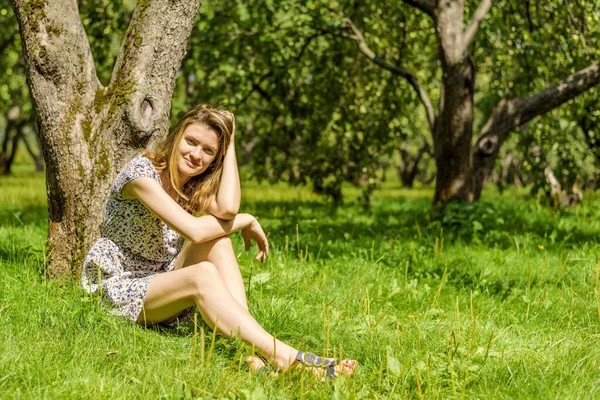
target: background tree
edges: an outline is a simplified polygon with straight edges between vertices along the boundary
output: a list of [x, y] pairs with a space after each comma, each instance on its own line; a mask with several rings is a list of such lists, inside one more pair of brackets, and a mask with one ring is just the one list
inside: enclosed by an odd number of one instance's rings
[[[437, 169], [435, 203], [443, 204], [454, 199], [470, 201], [478, 200], [486, 180], [495, 164], [500, 148], [513, 130], [534, 118], [555, 108], [589, 89], [600, 81], [600, 61], [587, 62], [588, 66], [553, 84], [546, 82], [545, 87], [533, 94], [515, 96], [509, 86], [502, 98], [485, 117], [473, 146], [473, 134], [475, 119], [475, 86], [476, 64], [469, 47], [474, 40], [481, 24], [493, 4], [491, 0], [482, 0], [477, 7], [465, 7], [464, 1], [444, 0], [404, 0], [406, 4], [410, 5], [431, 19], [442, 72], [441, 89], [437, 112], [433, 112], [431, 102], [419, 84], [412, 84], [426, 111], [432, 132]], [[353, 32], [347, 36], [356, 41], [364, 54], [376, 64], [399, 75], [412, 82], [416, 81], [415, 76], [406, 70], [389, 64], [370, 49], [361, 28], [357, 27], [351, 19], [347, 17], [347, 25]], [[487, 48], [493, 47], [493, 42], [504, 43], [503, 31], [499, 29], [487, 38], [490, 42]], [[506, 15], [501, 8], [511, 6], [510, 1], [500, 2], [492, 9], [496, 19]], [[552, 16], [561, 10], [553, 4]], [[516, 46], [526, 46], [521, 40]], [[514, 26], [505, 24], [512, 31]], [[593, 54], [597, 61], [599, 55]]]
[[[355, 2], [345, 1], [327, 2], [315, 0], [300, 4], [293, 1], [240, 3], [233, 7], [215, 4], [205, 8], [205, 18], [199, 23], [182, 76], [187, 92], [178, 97], [194, 103], [199, 100], [230, 104], [249, 129], [242, 139], [253, 175], [293, 183], [313, 182], [315, 189], [339, 199], [341, 182], [347, 181], [362, 185], [367, 191], [382, 178], [381, 168], [396, 162], [403, 181], [408, 185], [431, 138], [437, 167], [435, 202], [443, 203], [452, 199], [476, 200], [495, 165], [502, 144], [518, 126], [557, 107], [598, 82], [598, 52], [596, 28], [588, 28], [589, 40], [577, 39], [568, 11], [557, 2], [521, 5], [513, 1], [483, 2], [480, 7], [473, 3], [453, 2], [441, 11], [444, 2], [409, 1], [409, 5], [377, 1]], [[566, 149], [580, 148], [582, 135], [563, 135], [564, 141], [555, 135], [554, 113], [540, 122], [550, 144], [569, 142], [562, 155], [555, 156], [556, 150], [544, 153], [579, 168]], [[598, 10], [588, 5], [572, 12], [575, 18], [585, 18], [590, 27], [598, 17]], [[213, 60], [202, 73], [194, 71], [196, 60]], [[514, 159], [526, 162], [531, 157], [525, 153]], [[578, 76], [573, 73], [592, 63], [591, 67]], [[527, 148], [526, 144], [515, 144], [513, 148]], [[564, 86], [553, 85], [563, 79]], [[457, 37], [448, 42], [453, 31]]]
[[104, 86], [98, 78], [88, 39], [75, 1], [13, 0], [13, 6], [18, 20], [30, 92], [37, 120], [39, 135], [47, 168], [47, 185], [49, 209], [49, 233], [46, 250], [50, 275], [72, 274], [78, 271], [87, 250], [98, 236], [103, 209], [110, 183], [121, 164], [135, 152], [145, 147], [152, 138], [167, 132], [173, 89], [188, 38], [199, 7], [199, 0], [179, 1], [147, 0], [137, 4], [108, 82]]
[[10, 173], [13, 162], [17, 153], [18, 146], [22, 143], [32, 158], [38, 171], [43, 169], [43, 160], [35, 134], [35, 126], [25, 78], [25, 66], [20, 49], [20, 42], [18, 34], [18, 23], [10, 7], [8, 0], [0, 0], [0, 25], [4, 28], [0, 32], [0, 86], [0, 173]]

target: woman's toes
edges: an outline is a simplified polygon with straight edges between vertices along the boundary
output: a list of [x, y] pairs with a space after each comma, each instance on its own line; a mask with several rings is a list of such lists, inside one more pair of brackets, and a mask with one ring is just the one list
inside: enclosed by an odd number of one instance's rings
[[353, 373], [359, 363], [355, 360], [343, 360], [341, 363], [341, 370], [343, 374], [345, 374], [349, 375]]

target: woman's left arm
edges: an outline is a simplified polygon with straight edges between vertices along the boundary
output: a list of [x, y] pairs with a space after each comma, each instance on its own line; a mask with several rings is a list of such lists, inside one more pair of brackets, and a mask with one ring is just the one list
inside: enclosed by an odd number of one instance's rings
[[239, 210], [241, 199], [241, 191], [239, 175], [235, 149], [235, 133], [233, 133], [223, 161], [223, 167], [220, 184], [218, 191], [209, 207], [208, 212], [217, 218], [225, 220], [231, 220], [236, 216]]

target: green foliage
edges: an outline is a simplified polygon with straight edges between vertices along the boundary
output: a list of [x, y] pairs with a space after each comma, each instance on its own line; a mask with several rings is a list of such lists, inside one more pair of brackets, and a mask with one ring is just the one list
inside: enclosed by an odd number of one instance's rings
[[94, 57], [97, 75], [101, 83], [105, 86], [109, 84], [114, 64], [132, 13], [135, 6], [135, 1], [115, 2], [111, 0], [85, 0], [78, 3], [81, 19], [87, 35], [92, 53]]
[[[472, 209], [452, 205], [443, 230], [430, 219], [430, 190], [405, 190], [390, 182], [373, 193], [373, 207], [366, 213], [358, 203], [349, 202], [335, 209], [318, 201], [318, 196], [296, 188], [244, 182], [244, 210], [258, 215], [272, 243], [270, 256], [264, 265], [252, 261], [254, 254], [244, 252], [241, 237], [232, 237], [245, 282], [249, 282], [249, 309], [265, 328], [284, 340], [324, 354], [342, 354], [360, 360], [358, 372], [350, 379], [321, 383], [297, 370], [276, 377], [250, 375], [242, 360], [251, 350], [237, 342], [217, 337], [208, 365], [206, 361], [212, 334], [204, 324], [198, 325], [197, 354], [193, 359], [194, 324], [173, 328], [142, 328], [108, 315], [99, 298], [85, 294], [76, 283], [60, 285], [43, 278], [43, 249], [47, 228], [44, 177], [19, 167], [13, 176], [0, 176], [0, 319], [0, 398], [299, 398], [453, 398], [598, 398], [597, 369], [600, 358], [597, 342], [598, 312], [598, 248], [600, 197], [590, 193], [580, 208], [555, 212], [522, 198], [519, 191], [500, 196], [488, 191], [487, 201]], [[357, 189], [344, 188], [347, 197], [357, 196]], [[474, 231], [472, 221], [480, 221], [483, 228]], [[462, 221], [474, 214], [471, 224]], [[200, 349], [205, 348], [203, 365]]]
[[429, 227], [435, 230], [437, 227], [447, 240], [454, 240], [461, 239], [476, 242], [480, 241], [480, 235], [494, 231], [499, 228], [501, 229], [505, 222], [492, 202], [482, 201], [474, 203], [470, 203], [455, 201], [447, 204], [443, 209], [434, 211], [432, 217], [432, 222]]
[[[202, 7], [197, 27], [189, 43], [189, 52], [183, 67], [174, 105], [174, 118], [197, 102], [225, 103], [235, 110], [242, 133], [240, 137], [244, 157], [255, 177], [272, 181], [284, 180], [294, 185], [311, 182], [316, 191], [340, 200], [342, 182], [350, 182], [363, 188], [368, 195], [383, 177], [381, 170], [395, 161], [399, 144], [417, 149], [427, 128], [422, 110], [414, 102], [414, 95], [405, 82], [380, 69], [361, 55], [355, 42], [342, 37], [344, 16], [346, 11], [378, 34], [385, 31], [390, 34], [381, 40], [374, 34], [372, 46], [385, 48], [393, 59], [403, 56], [419, 60], [423, 52], [410, 50], [401, 45], [398, 51], [388, 49], [389, 42], [404, 41], [408, 32], [393, 30], [397, 24], [416, 19], [401, 6], [369, 4], [353, 9], [351, 3], [314, 1], [305, 3], [290, 1], [271, 3], [256, 1], [232, 7], [224, 3], [209, 3]], [[427, 69], [422, 69], [425, 80], [431, 75]], [[387, 22], [380, 18], [385, 13]]]

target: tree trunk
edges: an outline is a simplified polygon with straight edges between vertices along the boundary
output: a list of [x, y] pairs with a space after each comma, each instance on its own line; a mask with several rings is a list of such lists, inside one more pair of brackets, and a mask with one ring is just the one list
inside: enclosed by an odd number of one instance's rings
[[404, 148], [400, 150], [401, 161], [401, 165], [398, 169], [398, 174], [401, 180], [403, 187], [412, 188], [415, 180], [419, 171], [418, 167], [422, 156], [426, 153], [430, 153], [430, 146], [425, 140], [418, 149], [414, 159], [410, 160], [410, 156]]
[[5, 173], [6, 164], [10, 156], [8, 149], [11, 138], [11, 133], [14, 127], [14, 122], [7, 117], [7, 123], [4, 130], [4, 136], [2, 140], [2, 144], [0, 148], [0, 173]]
[[109, 87], [103, 87], [97, 77], [88, 41], [79, 16], [76, 0], [52, 1], [12, 0], [19, 23], [29, 87], [38, 125], [38, 134], [46, 166], [49, 218], [49, 232], [46, 249], [47, 269], [50, 276], [73, 277], [78, 274], [87, 251], [98, 237], [104, 207], [111, 183], [117, 171], [128, 158], [145, 147], [151, 138], [165, 134], [167, 130], [173, 89], [191, 29], [201, 0], [144, 0], [139, 2], [134, 12], [117, 60]]
[[442, 70], [442, 92], [439, 108], [439, 113], [433, 130], [434, 148], [434, 153], [437, 169], [434, 204], [444, 204], [454, 199], [471, 200], [468, 186], [471, 163], [470, 153], [472, 137], [474, 85], [474, 66], [463, 41], [463, 20], [464, 6], [462, 1], [448, 0], [439, 0], [436, 7], [435, 19], [437, 40]]
[[474, 68], [468, 56], [460, 64], [453, 66], [443, 66], [444, 70], [443, 86], [444, 90], [440, 114], [437, 119], [434, 134], [435, 157], [437, 169], [434, 204], [443, 204], [456, 199], [469, 201], [473, 200], [469, 185], [469, 176], [471, 169], [471, 152], [473, 113]]
[[4, 174], [10, 174], [12, 165], [16, 155], [18, 148], [19, 141], [23, 138], [23, 124], [21, 123], [15, 126], [16, 132], [12, 139], [11, 150], [8, 157], [6, 158], [4, 168]]

